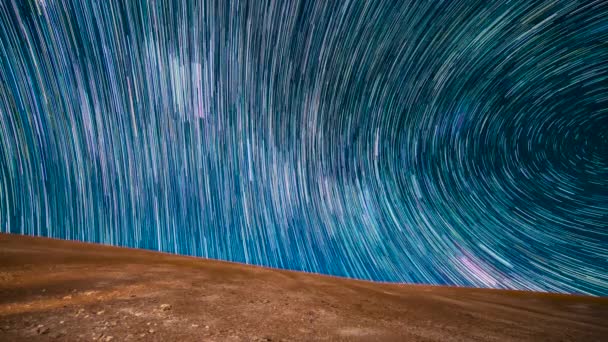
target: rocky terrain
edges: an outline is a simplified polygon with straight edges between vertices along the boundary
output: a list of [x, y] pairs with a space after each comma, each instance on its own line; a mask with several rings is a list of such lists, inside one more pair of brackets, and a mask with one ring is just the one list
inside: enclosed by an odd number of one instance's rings
[[0, 341], [527, 341], [600, 341], [608, 335], [608, 298], [465, 288], [386, 284], [360, 281], [138, 250], [50, 239], [0, 234]]

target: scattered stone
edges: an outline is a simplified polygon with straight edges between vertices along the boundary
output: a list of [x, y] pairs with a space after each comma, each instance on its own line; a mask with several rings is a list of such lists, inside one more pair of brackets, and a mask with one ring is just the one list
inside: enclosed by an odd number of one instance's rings
[[150, 329], [149, 328], [148, 333], [152, 334], [156, 332], [155, 331], [154, 329]]
[[106, 312], [103, 310], [96, 312], [97, 315], [101, 315]]
[[197, 324], [192, 324], [191, 326], [194, 328], [198, 328], [200, 326]]
[[160, 308], [163, 311], [167, 311], [171, 310], [172, 306], [169, 304], [162, 304], [161, 303]]
[[259, 342], [269, 342], [273, 341], [271, 337], [260, 337], [258, 338], [254, 338], [254, 341]]
[[113, 336], [106, 336], [105, 341], [108, 342], [113, 340]]
[[270, 300], [266, 299], [262, 301], [264, 302], [262, 303], [266, 304], [270, 303]]
[[50, 328], [46, 327], [42, 325], [38, 325], [36, 329], [36, 333], [40, 335], [48, 334], [50, 332]]
[[63, 332], [56, 332], [49, 335], [49, 336], [54, 339], [58, 339], [64, 337], [65, 335], [65, 333]]
[[143, 338], [147, 335], [144, 333], [143, 333], [139, 334], [140, 339], [141, 338]]
[[63, 297], [63, 300], [67, 300], [72, 299], [72, 296], [71, 295], [67, 295]]
[[63, 321], [59, 321], [59, 324], [63, 324], [66, 323], [62, 320]]
[[46, 291], [46, 289], [42, 289], [42, 292], [45, 293]]

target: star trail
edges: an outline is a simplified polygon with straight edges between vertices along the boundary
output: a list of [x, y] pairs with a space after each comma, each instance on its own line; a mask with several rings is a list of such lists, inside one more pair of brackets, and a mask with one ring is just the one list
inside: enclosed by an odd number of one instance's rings
[[112, 244], [371, 280], [608, 295], [608, 1], [595, 1], [195, 1], [0, 0], [0, 231]]

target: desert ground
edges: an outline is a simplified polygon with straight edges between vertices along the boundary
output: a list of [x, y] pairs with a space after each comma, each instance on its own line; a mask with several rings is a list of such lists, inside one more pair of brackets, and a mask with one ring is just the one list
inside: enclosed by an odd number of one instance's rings
[[378, 283], [281, 270], [139, 250], [51, 239], [0, 234], [0, 341], [344, 341], [608, 341], [608, 298], [513, 291]]

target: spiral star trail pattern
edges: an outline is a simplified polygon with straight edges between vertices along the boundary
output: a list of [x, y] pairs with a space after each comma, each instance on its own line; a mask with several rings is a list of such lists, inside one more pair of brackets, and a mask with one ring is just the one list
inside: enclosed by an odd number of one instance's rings
[[1, 0], [0, 5], [0, 225], [1, 231], [105, 243], [372, 280], [518, 289], [608, 295], [608, 3], [604, 1], [159, 1]]

